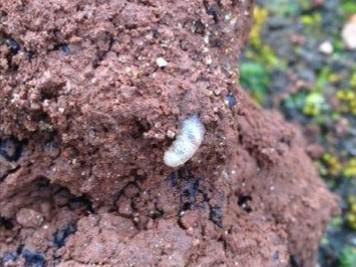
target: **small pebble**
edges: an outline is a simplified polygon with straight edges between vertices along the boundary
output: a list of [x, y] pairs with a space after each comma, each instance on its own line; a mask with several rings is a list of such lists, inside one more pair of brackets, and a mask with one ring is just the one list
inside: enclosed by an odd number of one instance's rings
[[0, 140], [0, 155], [4, 157], [6, 160], [11, 161], [17, 161], [21, 155], [22, 150], [22, 146], [21, 143], [16, 140], [12, 138], [5, 138], [7, 139]]
[[31, 228], [35, 228], [41, 226], [44, 220], [42, 214], [32, 209], [27, 208], [23, 208], [19, 210], [16, 215], [16, 220], [21, 226]]
[[2, 263], [6, 265], [4, 266], [13, 266], [9, 264], [13, 263], [12, 264], [17, 260], [18, 256], [16, 252], [6, 252], [3, 257], [2, 259]]
[[22, 256], [25, 260], [25, 266], [28, 267], [46, 267], [47, 265], [46, 260], [42, 254], [40, 253], [29, 251], [31, 250], [24, 249], [22, 253]]
[[329, 55], [333, 53], [333, 47], [331, 43], [332, 42], [326, 41], [322, 43], [321, 43], [319, 47], [319, 51], [324, 54]]
[[309, 146], [308, 144], [306, 151], [310, 157], [314, 160], [320, 159], [324, 153], [325, 152], [323, 147], [321, 145], [317, 144], [310, 144]]
[[137, 196], [138, 195], [140, 191], [139, 187], [135, 184], [133, 183], [131, 183], [127, 185], [124, 190], [125, 195], [129, 198], [133, 198]]
[[56, 231], [53, 236], [53, 241], [56, 247], [59, 248], [64, 246], [68, 237], [77, 231], [76, 227], [74, 224], [70, 224], [68, 225], [62, 229]]
[[60, 48], [60, 49], [65, 55], [69, 55], [71, 51], [70, 50], [69, 46], [66, 44], [61, 44], [59, 48]]
[[168, 64], [168, 62], [162, 57], [158, 57], [156, 60], [156, 65], [157, 63], [158, 67], [163, 68], [167, 66]]
[[131, 200], [126, 197], [121, 197], [116, 203], [116, 205], [118, 209], [119, 214], [122, 216], [130, 216], [132, 215], [134, 211], [131, 205]]
[[341, 33], [342, 37], [343, 40], [348, 49], [352, 50], [356, 50], [356, 15], [353, 15], [349, 21], [344, 26]]
[[54, 158], [58, 157], [59, 153], [60, 155], [60, 150], [59, 145], [55, 142], [50, 142], [46, 143], [44, 147], [44, 151], [49, 157]]
[[231, 109], [232, 108], [237, 104], [237, 101], [234, 95], [230, 94], [228, 94], [225, 99], [225, 104], [226, 102], [227, 107]]
[[219, 227], [222, 228], [223, 226], [223, 215], [224, 217], [223, 209], [219, 207], [212, 207], [210, 210], [210, 212], [209, 217], [211, 221]]
[[8, 39], [6, 42], [8, 46], [9, 47], [12, 54], [16, 55], [20, 50], [21, 49], [19, 44], [13, 39]]
[[13, 158], [16, 152], [16, 145], [14, 141], [10, 139], [6, 139], [2, 141], [1, 140], [0, 147], [0, 154], [7, 158]]
[[198, 220], [198, 218], [199, 220], [198, 213], [194, 211], [186, 211], [182, 217], [181, 217], [179, 221], [182, 226], [186, 229], [193, 228], [195, 228]]
[[313, 7], [321, 7], [325, 4], [325, 0], [312, 0], [312, 3]]

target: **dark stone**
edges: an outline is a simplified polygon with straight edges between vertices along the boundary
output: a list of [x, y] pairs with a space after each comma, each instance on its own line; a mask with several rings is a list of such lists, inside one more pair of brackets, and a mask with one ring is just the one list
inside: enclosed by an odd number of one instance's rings
[[53, 241], [56, 247], [59, 248], [64, 246], [68, 237], [77, 231], [76, 226], [73, 224], [69, 224], [64, 228], [55, 232], [53, 236]]
[[22, 151], [22, 143], [13, 138], [10, 138], [12, 137], [1, 140], [0, 141], [0, 155], [4, 157], [6, 160], [11, 161], [16, 161], [20, 158]]
[[210, 210], [210, 212], [209, 217], [212, 222], [221, 228], [223, 227], [223, 209], [219, 207], [212, 207]]
[[7, 39], [6, 43], [10, 49], [11, 53], [14, 55], [15, 55], [19, 52], [21, 48], [19, 44], [13, 39], [9, 38], [11, 39]]
[[234, 107], [237, 103], [236, 97], [234, 95], [230, 94], [229, 93], [226, 97], [226, 101], [227, 105], [230, 109]]
[[18, 256], [19, 255], [15, 252], [6, 252], [2, 258], [2, 260], [0, 262], [1, 263], [3, 264], [11, 262], [15, 262], [17, 260]]
[[33, 252], [29, 251], [31, 250], [24, 249], [22, 252], [22, 255], [25, 260], [25, 267], [45, 267], [47, 266], [46, 261], [44, 257], [41, 253]]

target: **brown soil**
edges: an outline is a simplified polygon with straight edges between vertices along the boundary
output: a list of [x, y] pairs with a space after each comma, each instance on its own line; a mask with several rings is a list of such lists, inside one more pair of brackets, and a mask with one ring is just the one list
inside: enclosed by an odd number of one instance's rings
[[[320, 180], [306, 152], [304, 141], [296, 127], [284, 122], [278, 114], [264, 111], [254, 105], [248, 96], [240, 89], [235, 68], [238, 56], [248, 34], [252, 2], [245, 0], [166, 1], [162, 0], [94, 0], [57, 0], [45, 1], [23, 0], [1, 0], [0, 11], [0, 266], [50, 267], [97, 266], [232, 266], [268, 267], [273, 266], [313, 267], [319, 241], [331, 215], [337, 211], [336, 201]], [[181, 121], [191, 114], [198, 114], [207, 130], [203, 144], [191, 161], [177, 171], [163, 165], [163, 153], [170, 145]], [[168, 65], [160, 68], [156, 62], [159, 57], [164, 58]]]

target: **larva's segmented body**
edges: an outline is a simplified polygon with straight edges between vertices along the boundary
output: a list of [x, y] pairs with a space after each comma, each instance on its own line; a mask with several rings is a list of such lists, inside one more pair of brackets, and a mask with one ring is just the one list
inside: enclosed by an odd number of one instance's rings
[[180, 131], [174, 142], [164, 154], [164, 163], [168, 166], [174, 168], [184, 164], [186, 162], [193, 156], [198, 149], [202, 142], [204, 137], [205, 132], [205, 128], [203, 124], [197, 115], [193, 115], [183, 121]]

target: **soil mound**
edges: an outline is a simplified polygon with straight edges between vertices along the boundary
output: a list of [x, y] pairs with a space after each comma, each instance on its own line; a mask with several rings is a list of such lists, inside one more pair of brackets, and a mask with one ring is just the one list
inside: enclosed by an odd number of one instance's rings
[[[240, 88], [235, 68], [238, 56], [248, 34], [252, 2], [233, 0], [212, 1], [114, 0], [105, 1], [63, 0], [39, 1], [1, 0], [0, 8], [0, 266], [245, 266], [312, 266], [320, 238], [331, 215], [337, 211], [336, 201], [321, 181], [305, 151], [304, 141], [296, 127], [285, 122], [277, 113], [261, 111]], [[175, 170], [164, 165], [163, 156], [177, 134], [182, 121], [190, 115], [198, 115], [206, 130], [204, 140], [196, 155], [180, 169]]]

